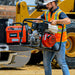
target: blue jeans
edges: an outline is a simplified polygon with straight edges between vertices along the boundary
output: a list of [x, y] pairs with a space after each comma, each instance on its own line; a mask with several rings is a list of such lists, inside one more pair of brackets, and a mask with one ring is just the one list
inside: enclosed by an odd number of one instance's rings
[[[56, 54], [56, 57], [57, 61], [63, 72], [63, 75], [70, 75], [68, 67], [65, 60], [65, 48], [66, 42], [62, 42], [60, 51], [59, 52], [55, 52], [45, 51], [43, 53], [43, 60], [45, 71], [45, 75], [52, 75], [52, 70], [51, 72], [52, 68], [51, 70], [51, 64], [52, 60]], [[55, 43], [57, 44], [55, 46], [57, 50], [59, 47], [59, 43]]]

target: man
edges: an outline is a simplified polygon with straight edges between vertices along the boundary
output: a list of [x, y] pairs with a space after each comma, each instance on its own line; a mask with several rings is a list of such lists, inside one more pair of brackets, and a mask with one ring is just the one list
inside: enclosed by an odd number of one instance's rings
[[[49, 10], [45, 12], [45, 13], [38, 17], [38, 18], [42, 18], [46, 20], [51, 22], [51, 25], [55, 25], [62, 24], [64, 25], [64, 30], [62, 39], [61, 48], [59, 52], [55, 52], [45, 51], [43, 53], [43, 60], [45, 71], [45, 75], [52, 75], [51, 67], [51, 63], [54, 56], [56, 55], [57, 61], [61, 68], [63, 72], [63, 75], [70, 75], [68, 67], [65, 60], [65, 47], [67, 39], [66, 26], [66, 25], [71, 23], [71, 22], [67, 15], [61, 10], [59, 8], [57, 5], [57, 4], [56, 0], [45, 0], [44, 2], [44, 6], [45, 4], [48, 9]], [[58, 26], [58, 32], [55, 34], [56, 38], [56, 45], [55, 43], [57, 50], [59, 47], [60, 42], [59, 44], [61, 37], [61, 33], [62, 27], [60, 26]]]

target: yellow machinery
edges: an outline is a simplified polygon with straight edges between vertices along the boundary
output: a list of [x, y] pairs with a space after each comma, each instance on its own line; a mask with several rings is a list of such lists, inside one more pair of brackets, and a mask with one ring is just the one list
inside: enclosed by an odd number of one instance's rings
[[[70, 66], [68, 67], [74, 68], [75, 66], [75, 25], [74, 27], [75, 21], [74, 22], [75, 18], [75, 6], [74, 2], [75, 4], [75, 0], [65, 0], [61, 1], [63, 0], [58, 0], [59, 2], [58, 1], [58, 5], [69, 17], [70, 19], [71, 17], [72, 23], [69, 25], [67, 25], [68, 41], [67, 39], [66, 50], [66, 58], [67, 64]], [[24, 22], [22, 21], [26, 18], [36, 18], [41, 15], [44, 13], [42, 12], [38, 12], [40, 11], [34, 10], [30, 15], [27, 8], [27, 4], [24, 2], [17, 2], [16, 7], [16, 22]], [[33, 50], [32, 53], [32, 55], [33, 53], [35, 57], [36, 53], [38, 54], [40, 52], [36, 50], [37, 51]], [[29, 26], [31, 26], [31, 23], [28, 23]], [[36, 58], [32, 59], [32, 62], [34, 62], [34, 59]], [[41, 57], [40, 58], [36, 57], [39, 59], [37, 59], [38, 61]]]
[[[26, 2], [22, 1], [23, 2], [17, 2], [16, 7], [16, 22], [21, 22], [22, 23], [25, 18], [37, 18], [39, 16], [43, 14], [43, 12], [37, 12], [37, 10], [34, 10], [29, 16], [29, 12], [28, 11]], [[42, 53], [41, 51], [37, 50], [32, 50], [31, 53], [31, 58], [29, 62], [27, 63], [30, 64], [35, 64], [39, 63], [43, 60]], [[30, 26], [33, 24], [29, 23], [27, 24]], [[40, 58], [40, 59], [39, 60], [39, 58]]]

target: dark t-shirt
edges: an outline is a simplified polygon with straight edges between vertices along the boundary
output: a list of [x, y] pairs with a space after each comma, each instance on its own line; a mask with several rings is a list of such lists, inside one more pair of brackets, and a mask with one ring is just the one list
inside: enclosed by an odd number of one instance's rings
[[[59, 19], [63, 19], [69, 17], [63, 12], [61, 12], [59, 16]], [[52, 13], [51, 11], [51, 16], [53, 13], [54, 12], [60, 8], [58, 6]], [[42, 19], [45, 19], [44, 12], [41, 16]]]

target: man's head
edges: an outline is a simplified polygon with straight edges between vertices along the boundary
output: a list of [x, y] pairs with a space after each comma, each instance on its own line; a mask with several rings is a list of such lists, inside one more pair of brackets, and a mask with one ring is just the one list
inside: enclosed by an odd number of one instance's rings
[[45, 7], [49, 8], [47, 9], [51, 11], [57, 6], [57, 2], [56, 1], [58, 0], [44, 0], [44, 3], [43, 4], [47, 6]]

